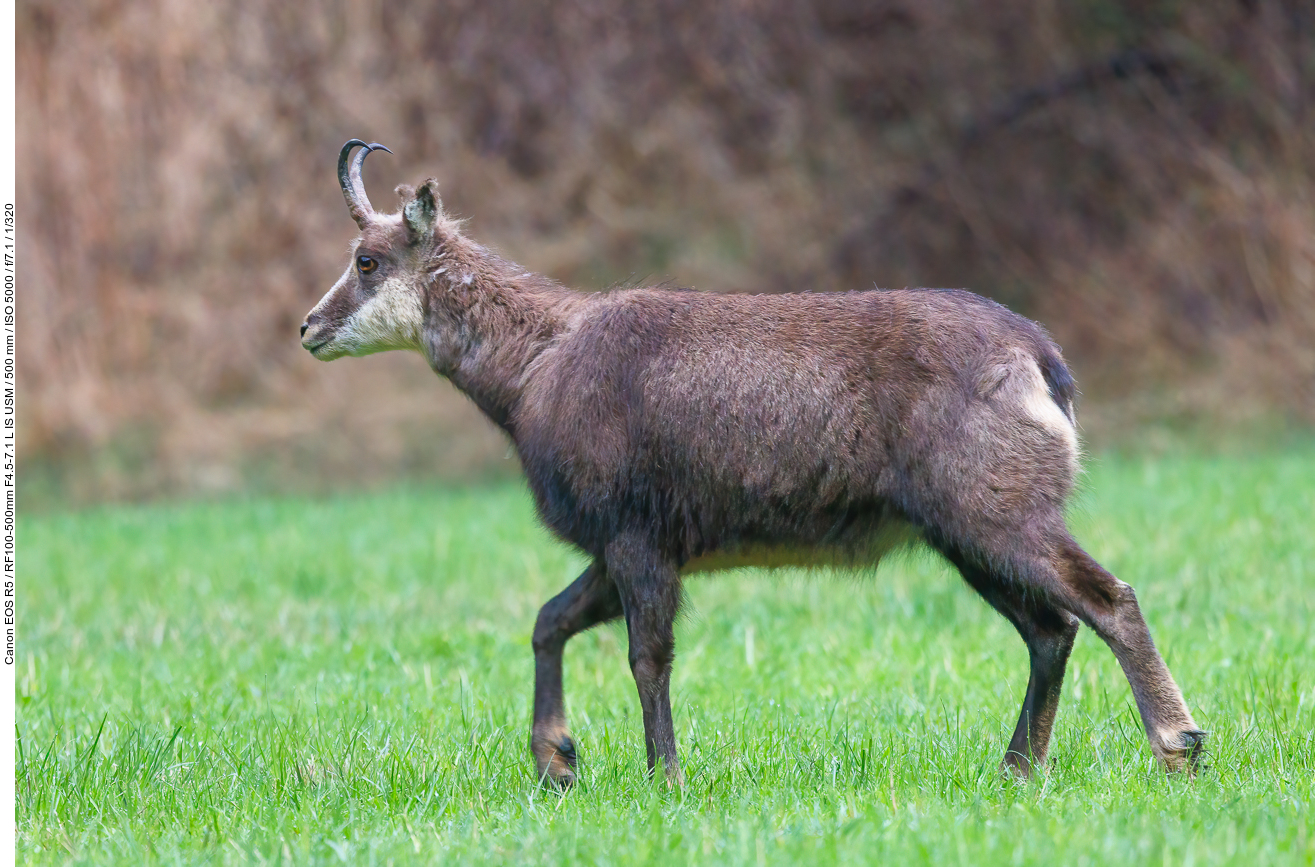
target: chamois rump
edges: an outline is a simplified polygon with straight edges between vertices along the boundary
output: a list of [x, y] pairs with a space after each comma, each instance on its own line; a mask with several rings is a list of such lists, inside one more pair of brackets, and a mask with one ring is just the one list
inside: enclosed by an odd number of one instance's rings
[[1025, 776], [1045, 760], [1066, 665], [1080, 622], [1092, 628], [1114, 652], [1131, 686], [1153, 753], [1168, 770], [1195, 769], [1205, 742], [1148, 631], [1131, 587], [1112, 576], [1079, 547], [1067, 529], [1064, 510], [1080, 461], [1074, 418], [1075, 385], [1058, 348], [1038, 325], [970, 292], [953, 290], [858, 291], [842, 294], [719, 295], [654, 287], [578, 293], [506, 261], [468, 238], [442, 208], [435, 180], [399, 188], [400, 213], [375, 213], [360, 178], [364, 158], [382, 146], [353, 139], [340, 152], [337, 171], [350, 214], [361, 230], [348, 268], [301, 325], [302, 345], [321, 361], [396, 349], [417, 351], [508, 434], [518, 453], [541, 520], [593, 560], [577, 580], [543, 606], [534, 629], [535, 685], [531, 747], [541, 779], [565, 786], [574, 782], [577, 756], [564, 713], [561, 666], [564, 643], [581, 631], [624, 615], [632, 670], [641, 703], [649, 773], [660, 763], [669, 781], [682, 782], [669, 698], [674, 622], [687, 575], [730, 567], [796, 565], [871, 568], [895, 545], [925, 543], [949, 560], [968, 583], [1017, 628], [1030, 653], [1030, 679], [1003, 765]]

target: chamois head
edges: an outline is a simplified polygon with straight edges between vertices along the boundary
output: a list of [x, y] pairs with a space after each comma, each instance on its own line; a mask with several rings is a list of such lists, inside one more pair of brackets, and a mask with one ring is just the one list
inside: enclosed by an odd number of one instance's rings
[[442, 214], [434, 180], [428, 180], [417, 190], [404, 186], [397, 189], [404, 202], [398, 214], [379, 214], [371, 207], [362, 182], [361, 169], [366, 156], [374, 150], [392, 151], [382, 145], [353, 139], [344, 144], [338, 159], [338, 177], [350, 214], [362, 232], [353, 246], [351, 261], [343, 275], [310, 312], [301, 327], [302, 345], [318, 359], [328, 361], [347, 355], [361, 356], [392, 349], [421, 350], [421, 336], [428, 266], [442, 242], [447, 223]]

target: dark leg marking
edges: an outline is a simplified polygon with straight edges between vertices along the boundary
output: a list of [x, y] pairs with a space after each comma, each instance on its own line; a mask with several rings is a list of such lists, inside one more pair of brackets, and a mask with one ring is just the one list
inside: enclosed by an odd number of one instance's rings
[[674, 656], [674, 621], [679, 607], [681, 588], [677, 567], [657, 555], [652, 546], [637, 537], [623, 535], [607, 547], [607, 567], [620, 595], [629, 634], [629, 660], [641, 703], [643, 717], [648, 770], [651, 775], [660, 760], [668, 782], [684, 785], [678, 760], [669, 692], [671, 669]]
[[966, 581], [1015, 626], [1027, 646], [1030, 660], [1030, 677], [1017, 724], [1002, 764], [1024, 777], [1030, 776], [1034, 768], [1044, 765], [1056, 714], [1067, 663], [1080, 624], [1076, 617], [1045, 602], [1038, 594], [1025, 592], [1014, 582], [968, 563], [959, 557], [951, 557]]
[[595, 562], [564, 590], [543, 606], [538, 616], [533, 636], [536, 673], [535, 678], [534, 717], [531, 744], [540, 780], [553, 782], [564, 788], [574, 783], [577, 760], [575, 745], [566, 723], [562, 682], [562, 655], [565, 644], [572, 636], [597, 624], [614, 619], [622, 613], [621, 603], [615, 586], [602, 563]]

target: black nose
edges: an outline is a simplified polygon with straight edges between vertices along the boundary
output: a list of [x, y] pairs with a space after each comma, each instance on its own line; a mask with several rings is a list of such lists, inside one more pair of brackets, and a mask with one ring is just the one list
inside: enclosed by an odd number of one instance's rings
[[300, 334], [303, 338], [309, 326], [309, 322], [304, 322], [300, 327]]

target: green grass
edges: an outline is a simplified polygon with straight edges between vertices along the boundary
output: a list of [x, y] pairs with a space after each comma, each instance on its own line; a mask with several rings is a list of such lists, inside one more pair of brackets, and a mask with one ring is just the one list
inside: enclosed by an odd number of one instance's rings
[[538, 606], [577, 574], [584, 561], [537, 529], [526, 494], [518, 485], [457, 491], [404, 489], [367, 496], [117, 508], [20, 520], [18, 841], [22, 863], [558, 863], [1313, 864], [1315, 855], [1315, 450], [1261, 457], [1094, 460], [1074, 522], [1080, 540], [1137, 591], [1153, 631], [1199, 722], [1211, 730], [1212, 768], [1193, 782], [1155, 770], [1126, 683], [1106, 647], [1084, 629], [1071, 661], [1048, 773], [1029, 785], [996, 772], [1026, 683], [1026, 654], [1014, 631], [932, 557], [907, 557], [866, 578], [747, 573], [691, 581], [672, 692], [688, 786], [681, 792], [644, 780], [641, 726], [621, 629], [608, 626], [577, 638], [567, 647], [567, 704], [583, 760], [582, 785], [563, 796], [537, 788], [527, 747], [532, 675], [529, 635]]

